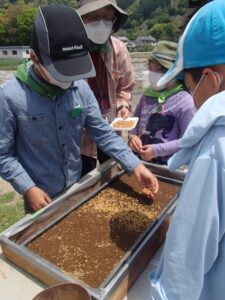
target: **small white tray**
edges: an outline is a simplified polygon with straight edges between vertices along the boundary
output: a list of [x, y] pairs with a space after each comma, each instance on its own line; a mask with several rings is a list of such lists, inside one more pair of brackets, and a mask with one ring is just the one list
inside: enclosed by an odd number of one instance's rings
[[131, 130], [136, 127], [137, 123], [139, 119], [138, 117], [129, 117], [125, 119], [121, 118], [116, 118], [113, 120], [111, 124], [112, 128], [118, 131], [129, 130], [127, 131]]

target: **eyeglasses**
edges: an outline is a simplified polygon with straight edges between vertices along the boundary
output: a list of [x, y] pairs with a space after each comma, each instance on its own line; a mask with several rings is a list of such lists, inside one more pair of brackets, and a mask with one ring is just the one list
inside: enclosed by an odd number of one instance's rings
[[112, 22], [114, 24], [116, 21], [117, 19], [114, 15], [113, 17], [108, 15], [101, 15], [103, 16], [97, 15], [90, 15], [92, 16], [88, 16], [84, 17], [84, 21], [87, 23], [96, 22], [98, 22], [102, 20], [105, 22]]

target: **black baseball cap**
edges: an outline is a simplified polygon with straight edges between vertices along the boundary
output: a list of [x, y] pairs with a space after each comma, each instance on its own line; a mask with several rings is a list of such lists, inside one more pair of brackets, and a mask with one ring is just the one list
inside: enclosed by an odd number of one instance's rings
[[57, 80], [61, 82], [69, 82], [84, 78], [95, 77], [95, 69], [88, 51], [88, 39], [83, 22], [79, 15], [74, 8], [62, 5], [51, 5], [46, 7], [39, 7], [37, 15], [33, 26], [31, 42], [31, 48], [35, 51], [36, 55], [40, 58], [41, 62], [51, 75]]

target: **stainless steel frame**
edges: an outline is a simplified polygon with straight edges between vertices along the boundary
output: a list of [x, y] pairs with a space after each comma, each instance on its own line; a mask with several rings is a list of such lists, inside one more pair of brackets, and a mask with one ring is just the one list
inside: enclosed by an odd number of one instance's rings
[[[112, 271], [100, 287], [96, 289], [89, 286], [64, 274], [61, 270], [51, 263], [29, 250], [26, 245], [36, 237], [45, 231], [58, 221], [67, 215], [83, 203], [91, 198], [98, 192], [109, 184], [113, 180], [125, 173], [113, 160], [111, 160], [100, 166], [98, 170], [94, 170], [88, 174], [66, 191], [57, 197], [52, 204], [32, 215], [27, 216], [3, 232], [0, 236], [0, 243], [5, 257], [43, 282], [50, 286], [66, 282], [73, 282], [82, 285], [90, 294], [92, 299], [99, 300], [114, 299], [116, 300], [121, 299], [131, 285], [164, 240], [170, 217], [175, 207], [176, 203], [177, 195], [172, 199], [169, 204], [160, 214], [155, 222], [147, 229], [130, 250], [125, 255], [116, 267]], [[185, 173], [181, 171], [176, 172], [170, 172], [167, 167], [150, 164], [144, 163], [160, 180], [177, 185], [182, 185]]]

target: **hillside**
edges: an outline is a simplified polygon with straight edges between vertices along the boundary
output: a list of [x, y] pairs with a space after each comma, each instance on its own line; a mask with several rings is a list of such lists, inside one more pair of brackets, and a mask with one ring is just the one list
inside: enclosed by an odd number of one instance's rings
[[[140, 36], [151, 36], [157, 39], [169, 39], [175, 41], [178, 39], [179, 33], [180, 18], [187, 6], [187, 0], [116, 0], [119, 6], [128, 12], [129, 16], [128, 20], [117, 34], [120, 35], [124, 35], [133, 40]], [[58, 3], [73, 6], [78, 2], [74, 0], [0, 0], [0, 45], [24, 45], [29, 44], [31, 27], [39, 5], [44, 6], [49, 4]]]
[[124, 34], [128, 36], [130, 39], [134, 39], [138, 36], [146, 35], [145, 36], [150, 35], [157, 39], [170, 39], [176, 41], [180, 33], [179, 32], [180, 19], [188, 5], [188, 0], [117, 0], [118, 5], [128, 12], [129, 16], [128, 20], [121, 31], [120, 30], [120, 35]]

